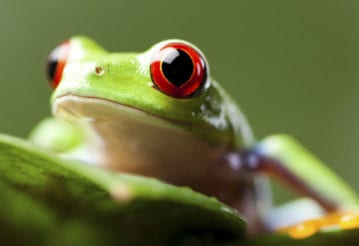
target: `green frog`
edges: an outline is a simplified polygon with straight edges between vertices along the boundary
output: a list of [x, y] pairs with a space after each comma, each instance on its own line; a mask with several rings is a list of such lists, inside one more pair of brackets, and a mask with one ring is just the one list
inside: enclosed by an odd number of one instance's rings
[[159, 42], [143, 53], [128, 52], [120, 53], [110, 53], [88, 37], [75, 36], [60, 44], [50, 53], [47, 63], [47, 72], [50, 83], [54, 90], [51, 100], [53, 117], [43, 120], [31, 135], [31, 141], [66, 158], [76, 159], [88, 164], [119, 172], [130, 173], [157, 178], [163, 181], [179, 186], [187, 186], [196, 191], [212, 196], [238, 210], [248, 222], [248, 232], [253, 234], [267, 230], [272, 230], [295, 223], [291, 218], [299, 216], [299, 221], [306, 219], [307, 211], [302, 215], [303, 205], [284, 213], [285, 220], [276, 224], [271, 217], [271, 196], [268, 187], [267, 177], [272, 176], [279, 179], [287, 186], [310, 198], [310, 204], [317, 206], [321, 212], [314, 212], [315, 216], [336, 211], [350, 211], [358, 209], [359, 200], [355, 192], [333, 172], [290, 136], [281, 134], [270, 136], [260, 141], [255, 139], [246, 118], [234, 101], [211, 76], [209, 64], [201, 50], [189, 42], [175, 39]]

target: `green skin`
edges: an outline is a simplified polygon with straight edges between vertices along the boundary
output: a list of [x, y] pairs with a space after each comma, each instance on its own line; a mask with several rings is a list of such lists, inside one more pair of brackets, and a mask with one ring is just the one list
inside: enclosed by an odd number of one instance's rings
[[292, 138], [286, 135], [273, 135], [260, 142], [255, 141], [248, 123], [238, 107], [218, 83], [209, 76], [206, 88], [198, 95], [182, 99], [168, 96], [155, 87], [152, 81], [149, 68], [153, 54], [170, 41], [165, 41], [155, 45], [144, 53], [109, 53], [89, 38], [77, 36], [70, 39], [70, 49], [59, 86], [55, 89], [51, 101], [54, 118], [45, 119], [31, 134], [32, 141], [67, 158], [79, 159], [87, 163], [118, 171], [134, 173], [158, 178], [176, 185], [189, 186], [195, 190], [216, 197], [220, 200], [238, 209], [247, 218], [250, 232], [258, 232], [263, 225], [268, 213], [269, 196], [263, 194], [267, 184], [262, 177], [267, 174], [277, 177], [305, 196], [310, 197], [326, 211], [356, 209], [359, 203], [358, 197], [349, 186]]

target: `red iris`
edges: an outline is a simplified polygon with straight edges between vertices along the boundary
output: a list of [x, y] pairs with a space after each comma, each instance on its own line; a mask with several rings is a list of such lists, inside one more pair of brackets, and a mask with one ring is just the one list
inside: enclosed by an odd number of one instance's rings
[[207, 70], [205, 60], [197, 50], [191, 46], [187, 44], [179, 42], [174, 42], [165, 45], [154, 55], [150, 67], [152, 80], [161, 91], [170, 96], [180, 98], [188, 97], [201, 90], [207, 79]]

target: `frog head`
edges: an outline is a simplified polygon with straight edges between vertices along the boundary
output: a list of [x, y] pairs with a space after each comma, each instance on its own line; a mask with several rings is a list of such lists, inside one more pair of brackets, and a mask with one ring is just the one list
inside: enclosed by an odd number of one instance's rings
[[219, 144], [232, 148], [247, 146], [253, 142], [251, 132], [242, 113], [220, 86], [210, 75], [209, 65], [203, 53], [195, 46], [185, 41], [176, 39], [163, 41], [153, 46], [148, 50], [142, 53], [129, 52], [121, 53], [107, 51], [91, 39], [81, 36], [75, 36], [56, 47], [49, 56], [47, 68], [50, 82], [54, 89], [51, 101], [53, 114], [60, 117], [67, 115], [89, 120], [116, 120], [116, 115], [126, 112], [136, 118], [141, 118], [150, 124], [163, 125], [179, 128], [204, 140], [213, 145]]

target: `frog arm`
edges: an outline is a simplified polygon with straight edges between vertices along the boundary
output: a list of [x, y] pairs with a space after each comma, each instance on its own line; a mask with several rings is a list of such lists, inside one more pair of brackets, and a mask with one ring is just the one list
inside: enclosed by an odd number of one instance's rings
[[83, 132], [77, 127], [67, 122], [58, 119], [52, 118], [46, 118], [39, 123], [32, 131], [29, 137], [30, 141], [36, 145], [44, 148], [53, 152], [59, 153], [68, 152], [72, 150], [81, 145], [82, 141], [83, 143], [84, 136]]
[[293, 188], [303, 195], [308, 196], [312, 198], [319, 203], [322, 207], [328, 211], [339, 210], [349, 210], [353, 209], [357, 210], [359, 207], [359, 198], [355, 191], [345, 182], [340, 178], [321, 161], [312, 154], [293, 138], [287, 135], [274, 135], [264, 139], [255, 146], [254, 151], [249, 157], [254, 158], [255, 167], [256, 171], [264, 172], [277, 178]]

